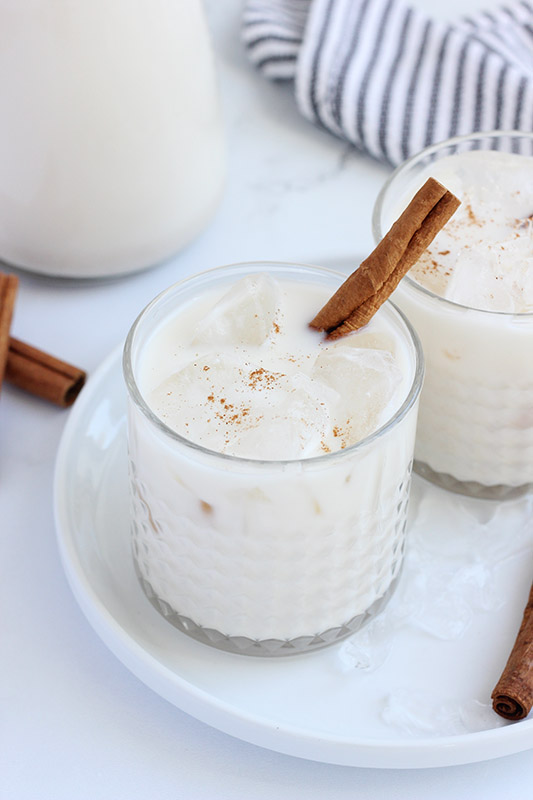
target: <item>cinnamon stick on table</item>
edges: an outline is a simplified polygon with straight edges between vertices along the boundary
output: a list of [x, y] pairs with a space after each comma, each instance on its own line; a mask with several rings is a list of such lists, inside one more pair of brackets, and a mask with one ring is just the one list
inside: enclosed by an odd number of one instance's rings
[[18, 286], [18, 278], [13, 275], [0, 273], [0, 387], [5, 374], [8, 357], [10, 336], [10, 330], [13, 314]]
[[327, 333], [327, 339], [336, 339], [362, 327], [368, 322], [397, 286], [401, 279], [420, 257], [424, 251], [460, 205], [460, 201], [440, 183], [433, 178], [429, 178], [374, 250], [347, 279], [311, 322], [310, 327]]
[[509, 720], [519, 720], [527, 717], [533, 706], [533, 586], [532, 586], [517, 637], [506, 665], [501, 676], [492, 693], [493, 709], [501, 716]]
[[38, 349], [10, 336], [10, 331], [18, 285], [18, 278], [14, 275], [0, 272], [0, 386], [4, 379], [24, 390], [63, 407], [71, 406], [85, 382], [86, 376], [85, 372]]
[[20, 388], [62, 407], [68, 407], [74, 402], [86, 380], [86, 373], [82, 370], [50, 355], [15, 338], [11, 337], [9, 341], [9, 350], [5, 374], [5, 380]]

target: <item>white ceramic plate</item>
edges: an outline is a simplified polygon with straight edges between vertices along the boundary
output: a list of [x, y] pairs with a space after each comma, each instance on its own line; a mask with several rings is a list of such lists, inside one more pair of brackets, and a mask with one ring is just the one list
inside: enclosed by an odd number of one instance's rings
[[330, 763], [383, 768], [445, 766], [493, 758], [533, 747], [533, 719], [508, 725], [490, 709], [490, 693], [503, 667], [521, 618], [533, 572], [532, 497], [501, 504], [457, 498], [415, 479], [411, 504], [410, 546], [399, 588], [383, 615], [349, 640], [315, 653], [276, 659], [254, 658], [223, 653], [187, 638], [159, 616], [145, 598], [135, 578], [129, 547], [126, 442], [126, 401], [121, 372], [121, 351], [116, 349], [94, 375], [78, 399], [67, 423], [57, 458], [55, 484], [56, 521], [61, 556], [73, 593], [96, 632], [113, 652], [143, 682], [185, 712], [233, 736], [287, 754]]

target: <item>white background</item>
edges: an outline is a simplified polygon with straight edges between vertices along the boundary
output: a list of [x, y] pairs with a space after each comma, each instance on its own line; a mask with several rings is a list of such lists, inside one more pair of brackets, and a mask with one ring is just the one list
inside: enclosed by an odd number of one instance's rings
[[[296, 759], [238, 741], [191, 718], [144, 686], [109, 652], [85, 620], [68, 587], [59, 560], [53, 520], [52, 485], [55, 454], [68, 414], [4, 386], [0, 404], [0, 787], [1, 800], [97, 798], [307, 798], [471, 798], [530, 797], [533, 778], [533, 753], [528, 752], [467, 766], [424, 770], [383, 770], [340, 767]], [[288, 88], [266, 83], [248, 64], [239, 41], [240, 0], [212, 0], [206, 5], [217, 57], [227, 133], [229, 172], [223, 201], [212, 224], [190, 247], [157, 269], [118, 281], [80, 283], [35, 277], [22, 272], [13, 334], [93, 372], [110, 350], [123, 339], [137, 312], [158, 292], [182, 276], [224, 263], [262, 259], [308, 261], [349, 271], [372, 246], [370, 220], [373, 201], [388, 171], [300, 119]], [[440, 16], [481, 6], [481, 2], [442, 3], [431, 9]]]

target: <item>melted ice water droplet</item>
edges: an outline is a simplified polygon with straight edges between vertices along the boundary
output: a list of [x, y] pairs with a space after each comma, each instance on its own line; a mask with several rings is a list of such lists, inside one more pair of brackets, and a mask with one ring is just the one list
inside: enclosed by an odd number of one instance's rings
[[401, 380], [401, 373], [389, 351], [338, 345], [325, 350], [317, 357], [313, 370], [312, 377], [338, 392], [339, 399], [332, 409], [334, 424], [347, 445], [355, 443], [376, 429]]
[[200, 343], [213, 345], [222, 344], [240, 344], [261, 345], [271, 333], [277, 308], [279, 304], [280, 291], [278, 283], [268, 274], [248, 275], [236, 283], [221, 299], [198, 325], [192, 340], [192, 344]]

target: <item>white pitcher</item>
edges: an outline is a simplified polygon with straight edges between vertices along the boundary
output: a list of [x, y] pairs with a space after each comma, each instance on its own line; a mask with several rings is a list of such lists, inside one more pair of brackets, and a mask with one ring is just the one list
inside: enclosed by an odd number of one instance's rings
[[87, 277], [121, 274], [152, 266], [178, 251], [201, 231], [215, 210], [222, 191], [225, 157], [213, 57], [201, 0], [0, 0], [0, 260], [49, 275]]

